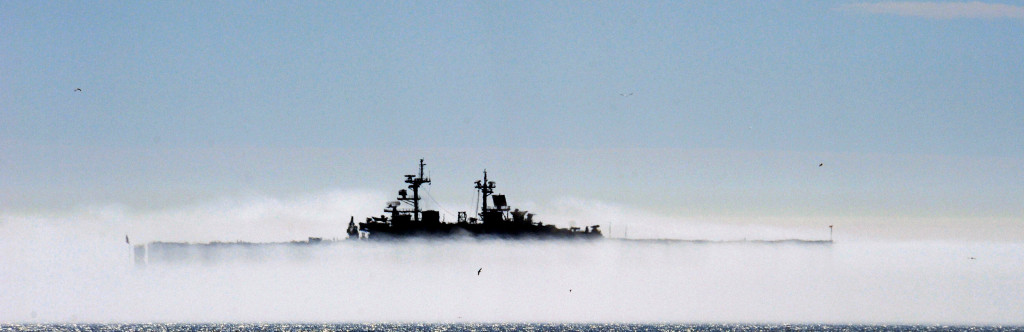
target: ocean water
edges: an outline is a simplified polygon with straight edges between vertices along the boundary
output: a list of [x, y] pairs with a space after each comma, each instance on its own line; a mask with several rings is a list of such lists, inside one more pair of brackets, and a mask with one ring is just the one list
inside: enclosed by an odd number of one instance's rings
[[399, 323], [364, 324], [302, 324], [252, 323], [250, 324], [27, 324], [23, 325], [15, 324], [0, 325], [0, 331], [155, 331], [195, 332], [204, 331], [445, 331], [616, 331], [642, 332], [652, 331], [856, 331], [860, 332], [887, 331], [916, 332], [921, 331], [1024, 331], [1024, 326], [965, 326], [933, 325], [866, 325], [762, 324], [589, 324], [469, 323], [437, 323], [433, 324]]

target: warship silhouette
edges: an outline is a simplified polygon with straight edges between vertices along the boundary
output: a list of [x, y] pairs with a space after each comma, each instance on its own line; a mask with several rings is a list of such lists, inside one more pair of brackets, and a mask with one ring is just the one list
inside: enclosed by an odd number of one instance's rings
[[[591, 240], [604, 238], [599, 226], [561, 228], [534, 220], [532, 213], [510, 208], [504, 195], [494, 194], [495, 182], [488, 179], [486, 169], [483, 174], [483, 179], [475, 182], [481, 203], [475, 217], [469, 217], [466, 212], [459, 212], [455, 223], [442, 220], [438, 211], [421, 209], [420, 187], [432, 181], [424, 175], [425, 162], [420, 158], [418, 174], [404, 175], [408, 189], [399, 190], [397, 200], [387, 203], [382, 216], [368, 217], [365, 222], [355, 223], [355, 217], [351, 216], [346, 232], [348, 239], [309, 237], [306, 241], [274, 242], [166, 242], [132, 243], [126, 233], [125, 242], [130, 250], [129, 260], [140, 266], [156, 263], [212, 263], [235, 260], [259, 261], [278, 258], [297, 259], [311, 259], [312, 255], [294, 249], [347, 244], [359, 245], [361, 241], [388, 241], [408, 239], [437, 239], [478, 238], [486, 239]], [[679, 243], [684, 244], [728, 243], [768, 244], [832, 245], [832, 225], [829, 225], [829, 240], [784, 239], [780, 240], [742, 240], [722, 241], [691, 239], [639, 238], [612, 238], [620, 243], [649, 244]]]
[[425, 162], [420, 158], [418, 174], [405, 175], [405, 182], [412, 193], [405, 189], [399, 190], [397, 200], [388, 203], [384, 209], [385, 214], [378, 217], [368, 217], [365, 222], [355, 223], [354, 216], [350, 221], [347, 231], [349, 238], [376, 240], [391, 240], [413, 238], [449, 238], [464, 237], [514, 239], [599, 239], [603, 237], [598, 225], [587, 226], [582, 229], [578, 227], [561, 228], [534, 220], [532, 213], [510, 208], [504, 195], [494, 194], [495, 182], [489, 181], [485, 169], [482, 180], [475, 181], [475, 188], [478, 192], [481, 203], [480, 209], [475, 217], [469, 217], [465, 211], [459, 211], [456, 222], [448, 222], [441, 220], [438, 210], [421, 210], [420, 187], [432, 181], [424, 175]]

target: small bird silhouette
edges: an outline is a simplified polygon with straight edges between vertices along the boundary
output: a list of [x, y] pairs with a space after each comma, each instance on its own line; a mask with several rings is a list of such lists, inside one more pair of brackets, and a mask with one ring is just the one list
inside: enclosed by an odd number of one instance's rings
[[480, 268], [479, 270], [478, 268], [477, 275], [481, 275], [480, 274], [482, 270], [482, 268]]
[[823, 163], [819, 163], [818, 167], [822, 167], [823, 165]]
[[973, 257], [969, 257], [970, 260], [974, 260], [977, 258]]
[[620, 96], [627, 97], [631, 96], [635, 93], [631, 92], [628, 92], [630, 93], [620, 93]]
[[77, 88], [73, 91], [78, 92], [82, 92], [82, 89], [81, 88]]

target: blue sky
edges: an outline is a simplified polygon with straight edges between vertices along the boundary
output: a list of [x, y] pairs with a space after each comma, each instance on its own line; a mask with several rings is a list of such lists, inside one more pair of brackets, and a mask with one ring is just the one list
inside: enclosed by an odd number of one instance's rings
[[817, 227], [838, 221], [884, 229], [892, 224], [911, 228], [925, 220], [941, 220], [952, 229], [987, 229], [979, 236], [1024, 240], [1024, 4], [976, 2], [672, 2], [208, 2], [135, 3], [7, 1], [0, 6], [0, 207], [28, 213], [116, 203], [139, 209], [164, 208], [248, 192], [280, 196], [342, 188], [398, 189], [401, 174], [411, 172], [418, 157], [428, 158], [439, 200], [456, 206], [469, 199], [471, 182], [485, 166], [530, 204], [543, 208], [567, 196], [617, 204], [685, 220], [739, 223], [773, 223], [793, 219]]

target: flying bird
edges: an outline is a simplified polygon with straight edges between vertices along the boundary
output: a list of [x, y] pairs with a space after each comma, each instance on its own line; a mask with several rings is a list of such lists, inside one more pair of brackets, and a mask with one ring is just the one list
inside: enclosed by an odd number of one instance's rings
[[822, 167], [823, 165], [823, 163], [819, 163], [818, 167]]
[[478, 268], [477, 275], [481, 275], [480, 274], [482, 270], [482, 268], [480, 268], [479, 270]]
[[82, 92], [82, 89], [81, 88], [77, 88], [73, 91], [78, 92]]
[[631, 92], [628, 92], [630, 93], [620, 93], [620, 96], [627, 97], [631, 96], [635, 93]]
[[125, 238], [126, 244], [129, 244], [130, 246], [130, 243], [128, 235], [126, 235]]

